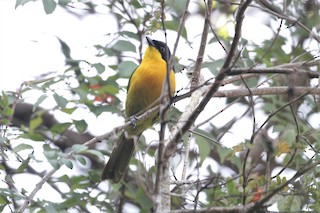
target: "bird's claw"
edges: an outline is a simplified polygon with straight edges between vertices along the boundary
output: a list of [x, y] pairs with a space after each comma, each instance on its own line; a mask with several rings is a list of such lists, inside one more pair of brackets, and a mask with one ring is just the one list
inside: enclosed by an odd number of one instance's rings
[[137, 117], [133, 116], [131, 116], [130, 119], [132, 128], [135, 128], [137, 124], [137, 119], [138, 121]]

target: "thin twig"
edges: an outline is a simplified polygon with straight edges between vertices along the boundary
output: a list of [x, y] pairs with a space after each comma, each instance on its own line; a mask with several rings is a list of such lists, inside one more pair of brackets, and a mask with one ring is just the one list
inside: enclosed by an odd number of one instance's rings
[[[251, 170], [248, 172], [246, 172], [247, 160], [248, 157], [250, 152], [250, 148], [248, 148], [244, 159], [242, 163], [243, 163], [243, 167], [242, 171], [243, 175], [243, 181], [242, 188], [243, 186], [242, 200], [242, 204], [245, 205], [247, 196], [246, 188], [249, 175]], [[249, 93], [250, 109], [251, 107], [253, 121], [252, 134], [254, 134], [256, 125], [255, 111], [254, 106], [253, 99], [253, 95], [251, 90], [243, 78], [240, 76], [246, 88], [246, 89]], [[253, 144], [253, 140], [251, 140], [250, 143]]]
[[206, 3], [205, 6], [206, 12], [203, 29], [201, 37], [200, 46], [197, 56], [196, 62], [195, 63], [194, 70], [192, 74], [191, 83], [191, 89], [192, 89], [198, 86], [199, 84], [200, 73], [206, 46], [207, 41], [208, 31], [210, 24], [210, 19], [212, 11], [212, 1], [208, 1], [207, 5]]
[[103, 140], [107, 139], [113, 135], [125, 129], [130, 126], [134, 122], [142, 121], [146, 119], [151, 115], [158, 111], [159, 111], [159, 105], [157, 105], [152, 108], [146, 111], [140, 115], [136, 117], [135, 116], [135, 120], [131, 120], [122, 125], [115, 128], [111, 131], [99, 136], [95, 137], [92, 139], [84, 143], [85, 146], [88, 146], [95, 143], [100, 142]]
[[[291, 67], [293, 66], [288, 67], [282, 66], [283, 67], [279, 67], [261, 68], [235, 68], [228, 70], [227, 75], [230, 76], [244, 74], [289, 74], [297, 73], [298, 74], [304, 74], [310, 78], [318, 78], [318, 76], [319, 76], [317, 72], [310, 71], [300, 68], [300, 69], [296, 67], [294, 68]], [[320, 65], [320, 60], [318, 60], [317, 61]]]
[[37, 183], [35, 187], [32, 192], [31, 192], [29, 196], [27, 196], [25, 201], [24, 202], [18, 210], [17, 212], [24, 212], [29, 204], [33, 199], [36, 194], [42, 187], [52, 176], [57, 170], [58, 169], [54, 168], [49, 172], [41, 179], [39, 183]]
[[316, 35], [313, 31], [309, 29], [298, 20], [298, 19], [290, 17], [286, 15], [281, 11], [269, 3], [268, 1], [264, 0], [257, 0], [257, 2], [261, 4], [264, 7], [257, 7], [260, 9], [277, 17], [285, 20], [292, 23], [296, 24], [309, 33], [309, 35], [313, 37], [316, 41], [320, 43], [320, 36]]
[[[251, 88], [251, 93], [246, 89], [221, 90], [217, 91], [212, 97], [229, 97], [227, 98], [236, 97], [241, 97], [253, 95], [253, 96], [272, 95], [287, 95], [289, 87], [283, 86], [276, 86], [276, 87], [256, 88]], [[315, 95], [319, 95], [320, 93], [320, 88], [304, 87], [294, 87], [294, 93], [297, 94], [304, 94], [306, 93]]]

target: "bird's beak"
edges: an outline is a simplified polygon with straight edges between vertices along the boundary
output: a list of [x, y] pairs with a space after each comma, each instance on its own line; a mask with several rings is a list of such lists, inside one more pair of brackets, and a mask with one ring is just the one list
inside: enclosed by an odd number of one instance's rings
[[153, 41], [150, 37], [146, 36], [147, 41], [149, 45], [155, 47], [155, 45]]

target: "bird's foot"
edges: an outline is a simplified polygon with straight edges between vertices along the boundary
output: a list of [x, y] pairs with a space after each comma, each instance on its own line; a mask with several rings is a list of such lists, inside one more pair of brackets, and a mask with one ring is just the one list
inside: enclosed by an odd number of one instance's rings
[[132, 128], [135, 128], [137, 124], [138, 119], [137, 118], [136, 116], [131, 116], [130, 119]]

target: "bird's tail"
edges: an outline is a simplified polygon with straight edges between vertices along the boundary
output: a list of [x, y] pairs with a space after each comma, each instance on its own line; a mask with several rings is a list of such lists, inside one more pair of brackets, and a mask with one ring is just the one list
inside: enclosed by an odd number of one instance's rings
[[129, 162], [133, 154], [134, 148], [134, 139], [132, 138], [127, 138], [123, 132], [117, 143], [117, 145], [113, 150], [109, 159], [103, 171], [101, 178], [101, 180], [107, 179], [111, 179], [114, 183], [118, 183], [121, 179], [125, 172], [129, 164]]

